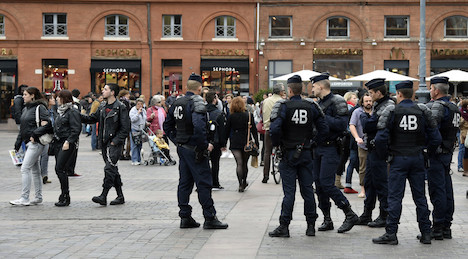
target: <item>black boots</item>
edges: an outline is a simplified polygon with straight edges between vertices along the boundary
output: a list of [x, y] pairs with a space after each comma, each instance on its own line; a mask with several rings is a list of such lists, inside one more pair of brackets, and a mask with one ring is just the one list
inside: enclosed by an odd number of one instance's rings
[[309, 236], [315, 236], [315, 222], [311, 223], [308, 223], [307, 226], [306, 235]]
[[[289, 225], [284, 224], [280, 224], [276, 229], [270, 232], [269, 231], [269, 236], [272, 237], [290, 237], [288, 226]], [[314, 230], [314, 234], [315, 236], [315, 232]]]
[[423, 233], [421, 234], [420, 243], [425, 244], [431, 244], [431, 232], [427, 232], [429, 233]]
[[387, 233], [386, 233], [381, 236], [377, 238], [373, 238], [372, 241], [373, 243], [378, 244], [385, 244], [396, 245], [398, 244], [398, 240], [396, 234], [396, 233], [391, 234]]
[[92, 199], [92, 201], [101, 205], [106, 206], [107, 204], [107, 195], [109, 191], [109, 189], [104, 188], [100, 196], [94, 196]]
[[345, 214], [346, 217], [345, 220], [338, 230], [338, 233], [343, 233], [348, 231], [352, 229], [352, 228], [358, 221], [358, 217], [351, 208], [351, 207], [352, 206], [348, 205], [347, 206], [343, 208], [343, 210]]
[[210, 219], [206, 218], [203, 227], [205, 229], [226, 229], [228, 228], [228, 224], [220, 222], [217, 218], [218, 217], [214, 217]]
[[373, 221], [368, 223], [367, 225], [370, 227], [374, 228], [378, 228], [385, 227], [386, 225], [386, 221], [388, 213], [388, 212], [384, 210], [380, 210], [380, 215]]
[[326, 210], [322, 210], [322, 211], [324, 215], [324, 220], [320, 227], [319, 226], [318, 231], [324, 231], [333, 230], [334, 228], [333, 223], [330, 216], [330, 209]]
[[368, 223], [372, 221], [372, 211], [364, 207], [364, 211], [360, 217], [359, 215], [358, 222], [354, 225], [368, 225]]
[[117, 186], [115, 187], [117, 194], [117, 198], [110, 202], [110, 205], [117, 205], [124, 204], [125, 202], [122, 190], [122, 186]]
[[[438, 223], [434, 223], [430, 233], [430, 239], [441, 240], [443, 240], [445, 237], [445, 229], [443, 225], [443, 222], [442, 224]], [[419, 234], [418, 236], [417, 234], [417, 239], [419, 239], [422, 243], [421, 239], [422, 241], [423, 234]], [[451, 230], [450, 232], [450, 238], [446, 238], [448, 239], [451, 239]]]
[[69, 192], [62, 192], [62, 193], [59, 197], [59, 201], [55, 203], [55, 206], [62, 207], [69, 206], [70, 202], [70, 197]]
[[452, 239], [452, 233], [450, 227], [444, 227], [443, 232], [443, 238], [446, 239]]
[[181, 218], [180, 227], [181, 228], [198, 228], [200, 225], [200, 223], [196, 222], [190, 215], [189, 217], [185, 217]]

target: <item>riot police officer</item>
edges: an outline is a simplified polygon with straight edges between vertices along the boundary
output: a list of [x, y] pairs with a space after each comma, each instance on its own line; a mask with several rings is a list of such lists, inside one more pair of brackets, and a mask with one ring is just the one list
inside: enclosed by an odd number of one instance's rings
[[[394, 105], [394, 101], [388, 96], [388, 91], [385, 85], [385, 79], [381, 78], [377, 78], [370, 81], [365, 84], [368, 89], [374, 104], [372, 114], [363, 113], [360, 118], [363, 126], [363, 132], [367, 134], [367, 142], [368, 152], [364, 182], [365, 191], [366, 197], [364, 201], [364, 210], [358, 221], [357, 225], [367, 225], [370, 227], [385, 227], [387, 215], [387, 210], [388, 204], [387, 200], [388, 190], [388, 166], [385, 160], [378, 157], [376, 153], [376, 149], [374, 141], [377, 131], [377, 124], [381, 115], [387, 106]], [[372, 222], [372, 212], [375, 207], [376, 201], [377, 197], [380, 204], [380, 215]]]
[[310, 78], [313, 92], [320, 99], [319, 104], [325, 114], [325, 118], [330, 130], [328, 135], [323, 138], [316, 138], [317, 147], [314, 151], [313, 167], [319, 206], [324, 215], [324, 221], [318, 229], [320, 231], [334, 230], [333, 223], [330, 216], [330, 206], [331, 208], [330, 198], [334, 201], [337, 206], [344, 211], [346, 217], [344, 223], [338, 228], [338, 233], [343, 233], [349, 231], [355, 224], [358, 220], [358, 216], [354, 213], [348, 200], [343, 194], [335, 185], [335, 174], [340, 158], [339, 152], [342, 148], [342, 136], [347, 132], [348, 114], [347, 104], [343, 97], [331, 93], [329, 78], [329, 74], [323, 74]]
[[328, 133], [328, 126], [325, 121], [323, 113], [317, 103], [310, 99], [301, 99], [302, 87], [302, 81], [300, 77], [296, 75], [289, 78], [287, 82], [289, 89], [290, 100], [280, 100], [275, 104], [270, 118], [272, 122], [270, 126], [270, 133], [273, 147], [281, 149], [283, 157], [279, 165], [280, 175], [281, 175], [284, 194], [282, 205], [281, 215], [279, 219], [281, 225], [268, 234], [272, 237], [289, 237], [289, 231], [288, 227], [291, 220], [295, 198], [296, 188], [296, 178], [298, 179], [300, 192], [304, 200], [304, 214], [306, 217], [307, 225], [306, 236], [315, 236], [316, 205], [314, 196], [313, 185], [313, 174], [311, 166], [312, 160], [310, 149], [314, 125], [318, 132], [318, 138], [324, 138]]
[[447, 77], [435, 77], [430, 80], [430, 92], [432, 100], [427, 105], [437, 123], [442, 139], [442, 144], [437, 150], [436, 154], [430, 160], [430, 167], [427, 171], [429, 194], [433, 207], [433, 222], [432, 237], [437, 240], [441, 240], [445, 238], [451, 239], [451, 231], [450, 227], [453, 219], [454, 207], [454, 202], [453, 187], [450, 172], [450, 164], [457, 139], [457, 135], [460, 118], [460, 113], [456, 105], [450, 102], [448, 79]]
[[423, 151], [427, 144], [428, 156], [435, 154], [436, 149], [441, 143], [441, 137], [435, 121], [432, 117], [431, 112], [424, 104], [415, 104], [411, 99], [413, 95], [413, 82], [404, 80], [396, 85], [398, 105], [390, 105], [384, 111], [378, 121], [378, 132], [375, 138], [375, 144], [379, 147], [376, 151], [381, 160], [388, 156], [390, 167], [388, 182], [388, 215], [386, 225], [386, 233], [379, 237], [372, 239], [373, 243], [398, 245], [398, 240], [396, 235], [402, 207], [402, 200], [404, 196], [406, 182], [408, 178], [416, 208], [417, 219], [421, 233], [420, 243], [431, 244], [430, 230], [431, 224], [429, 217], [429, 211], [425, 193], [425, 162], [427, 158]]
[[213, 144], [208, 144], [207, 135], [207, 113], [205, 104], [203, 99], [200, 95], [202, 87], [202, 80], [201, 75], [191, 74], [187, 83], [187, 91], [185, 96], [180, 98], [175, 101], [169, 110], [167, 117], [163, 125], [165, 132], [169, 137], [177, 146], [177, 151], [179, 158], [179, 182], [177, 195], [178, 197], [179, 215], [181, 218], [180, 228], [196, 228], [201, 225], [191, 217], [192, 208], [189, 204], [189, 198], [195, 182], [197, 189], [199, 201], [202, 207], [205, 220], [203, 229], [226, 229], [228, 225], [219, 221], [216, 216], [216, 212], [211, 194], [212, 182], [211, 172], [208, 159], [208, 151], [213, 150]]

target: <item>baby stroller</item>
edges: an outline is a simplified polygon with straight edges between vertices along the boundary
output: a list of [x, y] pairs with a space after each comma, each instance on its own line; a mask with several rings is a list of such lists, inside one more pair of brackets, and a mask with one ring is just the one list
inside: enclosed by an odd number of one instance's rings
[[151, 130], [149, 127], [146, 127], [144, 131], [143, 129], [143, 134], [145, 134], [148, 138], [148, 142], [151, 151], [149, 155], [144, 155], [143, 151], [142, 154], [142, 158], [144, 162], [142, 163], [145, 165], [152, 165], [157, 164], [166, 166], [175, 165], [176, 163], [172, 156], [168, 157], [159, 149], [155, 141], [156, 136]]

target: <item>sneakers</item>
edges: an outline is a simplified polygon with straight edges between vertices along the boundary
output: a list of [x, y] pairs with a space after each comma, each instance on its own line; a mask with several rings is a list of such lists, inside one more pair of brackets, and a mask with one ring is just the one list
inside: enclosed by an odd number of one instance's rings
[[31, 205], [30, 204], [30, 203], [29, 199], [27, 199], [21, 198], [17, 200], [13, 200], [9, 202], [12, 205], [27, 206]]
[[81, 177], [81, 175], [74, 173], [73, 174], [69, 174], [68, 177]]
[[215, 186], [213, 186], [212, 189], [221, 190], [225, 188], [219, 185]]
[[132, 162], [131, 165], [136, 166], [137, 165], [141, 165], [141, 162]]
[[48, 176], [44, 176], [43, 179], [43, 184], [52, 183], [50, 182], [52, 181], [48, 180]]
[[39, 198], [36, 198], [30, 202], [30, 205], [37, 205], [42, 203], [43, 201], [43, 200]]
[[350, 187], [346, 187], [345, 189], [344, 187], [344, 193], [351, 194], [352, 194], [359, 193]]
[[464, 172], [464, 170], [461, 166], [461, 168], [458, 168], [458, 172]]

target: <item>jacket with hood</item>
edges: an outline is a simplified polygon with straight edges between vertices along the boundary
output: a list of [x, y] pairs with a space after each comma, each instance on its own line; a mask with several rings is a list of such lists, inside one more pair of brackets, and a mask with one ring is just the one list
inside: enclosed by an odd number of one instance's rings
[[[15, 143], [15, 150], [19, 150], [22, 142], [27, 143], [30, 141], [30, 137], [34, 138], [35, 142], [39, 142], [39, 137], [47, 133], [53, 133], [52, 123], [51, 123], [46, 101], [43, 99], [35, 100], [29, 103], [26, 103], [21, 116], [20, 130], [17, 139]], [[37, 127], [36, 118], [36, 107], [39, 106], [39, 117], [41, 122], [46, 120], [47, 124], [43, 126]]]

